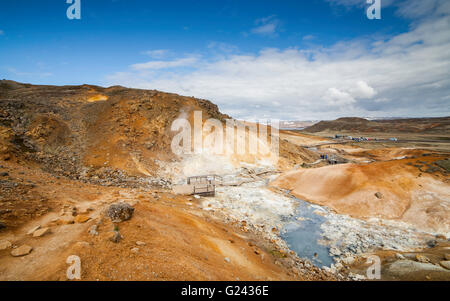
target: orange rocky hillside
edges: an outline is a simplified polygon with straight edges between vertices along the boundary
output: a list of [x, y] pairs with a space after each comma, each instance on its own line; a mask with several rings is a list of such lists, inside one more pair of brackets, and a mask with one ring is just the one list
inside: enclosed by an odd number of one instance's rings
[[335, 165], [312, 169], [293, 170], [282, 175], [271, 184], [290, 191], [299, 198], [330, 207], [339, 213], [359, 218], [369, 218], [374, 217], [397, 220], [411, 223], [422, 229], [445, 233], [450, 232], [450, 212], [448, 208], [450, 197], [450, 184], [446, 174], [439, 173], [429, 173], [423, 169], [428, 165], [432, 166], [433, 162], [443, 159], [442, 157], [421, 157], [417, 159], [394, 160], [361, 165], [353, 164]]

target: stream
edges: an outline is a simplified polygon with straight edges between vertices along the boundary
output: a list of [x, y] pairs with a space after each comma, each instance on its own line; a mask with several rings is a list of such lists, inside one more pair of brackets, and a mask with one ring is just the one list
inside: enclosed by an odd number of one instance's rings
[[298, 204], [296, 210], [296, 214], [294, 218], [286, 223], [281, 235], [288, 245], [300, 258], [307, 258], [314, 264], [320, 267], [325, 266], [329, 267], [334, 263], [333, 259], [329, 254], [329, 248], [326, 246], [318, 243], [318, 241], [322, 239], [322, 233], [321, 226], [326, 220], [326, 218], [313, 212], [318, 211], [327, 212], [321, 207], [307, 202], [291, 196]]

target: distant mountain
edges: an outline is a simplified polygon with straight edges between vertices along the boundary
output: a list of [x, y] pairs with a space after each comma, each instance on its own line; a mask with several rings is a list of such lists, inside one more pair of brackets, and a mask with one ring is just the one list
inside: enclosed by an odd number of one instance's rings
[[280, 121], [280, 128], [283, 129], [300, 129], [304, 128], [309, 127], [319, 122], [318, 120], [313, 120], [311, 121]]
[[368, 120], [363, 118], [351, 117], [346, 117], [331, 121], [322, 121], [303, 130], [306, 132], [315, 133], [319, 132], [330, 131], [337, 132], [341, 131], [352, 132], [384, 132], [413, 133], [448, 133], [450, 130], [450, 117], [432, 118], [415, 118], [393, 119]]

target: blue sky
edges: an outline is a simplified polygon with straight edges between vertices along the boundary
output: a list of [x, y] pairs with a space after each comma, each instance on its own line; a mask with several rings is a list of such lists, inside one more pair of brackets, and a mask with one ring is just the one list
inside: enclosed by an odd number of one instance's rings
[[218, 104], [222, 110], [238, 118], [322, 119], [344, 116], [435, 116], [450, 115], [448, 38], [449, 22], [448, 1], [438, 0], [382, 0], [382, 20], [369, 20], [366, 16], [366, 0], [311, 0], [307, 1], [223, 0], [146, 1], [142, 0], [81, 0], [81, 20], [69, 20], [66, 16], [67, 5], [65, 0], [0, 0], [0, 77], [35, 84], [95, 84], [105, 86], [119, 84], [131, 87], [156, 89], [209, 99]]

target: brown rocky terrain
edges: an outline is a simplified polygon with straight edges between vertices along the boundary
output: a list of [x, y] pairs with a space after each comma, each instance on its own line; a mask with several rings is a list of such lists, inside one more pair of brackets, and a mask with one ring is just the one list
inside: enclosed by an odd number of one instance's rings
[[[360, 279], [349, 275], [350, 271], [358, 271], [363, 250], [383, 254], [385, 244], [395, 249], [412, 248], [419, 254], [430, 253], [435, 266], [444, 260], [449, 230], [449, 211], [448, 152], [436, 149], [431, 145], [426, 149], [404, 146], [336, 141], [327, 137], [332, 130], [314, 134], [280, 130], [279, 160], [273, 164], [264, 157], [246, 154], [227, 157], [218, 157], [207, 154], [195, 156], [177, 156], [172, 153], [171, 142], [175, 133], [171, 131], [172, 121], [183, 116], [193, 123], [193, 111], [201, 111], [203, 119], [214, 118], [222, 122], [231, 117], [220, 113], [217, 107], [209, 101], [151, 90], [130, 89], [118, 86], [106, 88], [88, 85], [78, 86], [37, 86], [2, 80], [0, 84], [0, 280], [66, 280], [67, 258], [71, 255], [79, 256], [82, 264], [82, 280], [327, 280]], [[331, 255], [342, 254], [333, 269], [320, 269], [290, 250], [281, 237], [284, 221], [295, 218], [295, 201], [278, 188], [290, 191], [291, 195], [324, 206], [317, 214], [323, 216], [325, 207], [332, 211], [324, 232], [329, 237], [343, 235], [347, 237], [343, 246], [333, 245], [329, 250]], [[225, 173], [215, 197], [209, 198], [175, 195], [171, 190], [177, 179], [185, 179], [186, 173], [206, 174], [205, 164]], [[125, 204], [133, 209], [126, 221], [116, 221], [108, 216], [112, 204]], [[409, 224], [416, 229], [390, 228], [381, 223], [371, 224], [365, 222], [375, 217]], [[320, 158], [320, 154], [334, 154], [350, 164], [334, 165]], [[445, 119], [424, 130], [440, 136]], [[436, 236], [438, 249], [419, 249]], [[383, 264], [391, 265], [399, 255], [390, 252]], [[438, 279], [448, 279], [448, 273], [440, 266]], [[354, 256], [360, 258], [347, 264], [344, 256]], [[430, 275], [419, 271], [414, 280]], [[368, 237], [364, 231], [374, 232], [376, 237]], [[394, 264], [392, 275], [398, 275], [398, 268]], [[401, 273], [396, 279], [410, 279]], [[357, 120], [358, 124], [366, 124], [365, 120]], [[266, 186], [274, 178], [273, 187]], [[297, 221], [312, 218], [307, 216]]]
[[350, 132], [373, 133], [383, 132], [398, 133], [445, 133], [450, 131], [450, 117], [434, 118], [399, 119], [377, 120], [369, 120], [361, 118], [350, 117], [342, 118], [332, 121], [322, 121], [303, 130], [306, 132], [314, 133], [327, 131], [342, 132]]
[[[171, 123], [181, 115], [191, 120], [194, 110], [202, 111], [204, 120], [214, 118], [223, 121], [229, 117], [220, 113], [215, 105], [208, 101], [156, 91], [131, 89], [116, 86], [108, 88], [87, 85], [79, 86], [37, 86], [2, 80], [0, 87], [0, 280], [66, 280], [67, 258], [71, 255], [79, 256], [82, 263], [82, 280], [309, 280], [336, 279], [332, 275], [312, 266], [304, 267], [298, 258], [281, 250], [276, 243], [262, 238], [243, 225], [224, 221], [223, 217], [203, 210], [200, 205], [201, 200], [186, 196], [177, 196], [170, 193], [171, 179], [162, 177], [159, 171], [167, 165], [181, 159], [173, 155], [170, 146], [174, 133], [170, 131]], [[285, 141], [280, 143], [282, 158], [279, 165], [287, 168], [304, 161], [314, 160], [318, 155]], [[133, 205], [134, 213], [130, 220], [117, 223], [110, 220], [105, 212], [112, 203], [124, 202]], [[121, 239], [114, 242], [110, 239], [120, 231]]]

